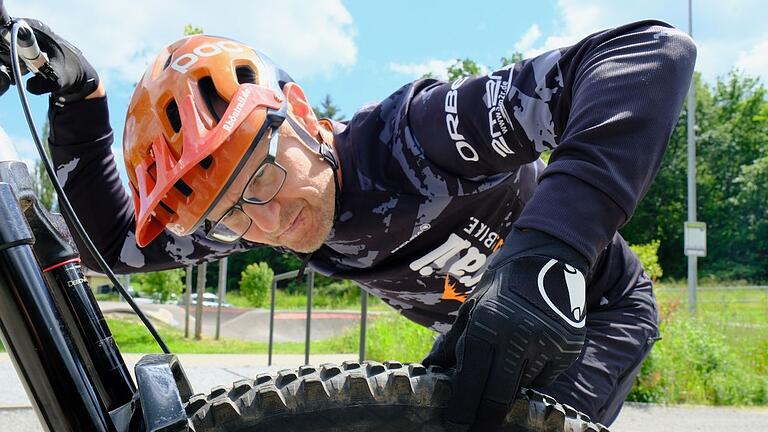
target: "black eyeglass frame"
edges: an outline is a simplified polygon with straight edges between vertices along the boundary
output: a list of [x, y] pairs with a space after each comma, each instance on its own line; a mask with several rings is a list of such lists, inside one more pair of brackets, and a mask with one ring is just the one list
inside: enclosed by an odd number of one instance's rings
[[[253, 145], [254, 149], [258, 144], [267, 128], [270, 129], [269, 145], [267, 154], [245, 184], [243, 189], [237, 202], [231, 207], [214, 223], [206, 219], [204, 230], [207, 238], [220, 242], [233, 243], [241, 239], [248, 231], [253, 223], [253, 221], [242, 208], [243, 204], [260, 205], [264, 205], [270, 202], [279, 193], [283, 186], [287, 177], [287, 170], [275, 160], [279, 142], [279, 136], [278, 129], [286, 118], [280, 115], [269, 116], [269, 120], [262, 125], [262, 129], [255, 135]], [[248, 199], [244, 196], [254, 177], [262, 171], [266, 165], [271, 165], [279, 169], [283, 174], [279, 185], [269, 199], [259, 200]], [[240, 211], [248, 220], [248, 225], [236, 238], [228, 240], [215, 237], [215, 232], [218, 225], [234, 211]], [[233, 231], [226, 224], [222, 224], [227, 230]]]

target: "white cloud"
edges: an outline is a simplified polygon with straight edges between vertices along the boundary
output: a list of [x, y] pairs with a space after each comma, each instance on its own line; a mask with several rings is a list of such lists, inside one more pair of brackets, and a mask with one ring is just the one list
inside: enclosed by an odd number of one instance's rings
[[310, 2], [292, 0], [270, 3], [268, 7], [263, 2], [245, 1], [218, 3], [199, 0], [171, 0], [160, 2], [149, 0], [120, 1], [80, 0], [69, 1], [64, 8], [61, 3], [41, 0], [13, 3], [11, 15], [36, 17], [50, 25], [54, 30], [80, 48], [105, 79], [132, 83], [138, 81], [147, 65], [161, 48], [182, 36], [184, 25], [189, 23], [203, 28], [206, 33], [230, 37], [253, 46], [269, 55], [296, 79], [333, 73], [336, 69], [353, 66], [357, 59], [356, 33], [351, 15], [339, 0], [322, 0]]
[[765, 77], [768, 77], [768, 38], [767, 38], [754, 45], [750, 51], [741, 51], [738, 56], [736, 66], [743, 70], [750, 71], [754, 73], [758, 73]]
[[436, 78], [443, 80], [447, 80], [447, 69], [457, 61], [457, 59], [440, 60], [438, 59], [430, 59], [425, 62], [416, 64], [405, 64], [393, 62], [389, 64], [389, 69], [397, 73], [403, 74], [415, 79], [420, 77], [428, 73], [432, 74]]
[[2, 127], [0, 125], [0, 160], [18, 160], [18, 154], [10, 138]]
[[515, 51], [520, 52], [524, 52], [530, 49], [532, 46], [539, 38], [542, 34], [538, 24], [533, 24], [526, 32], [519, 41], [514, 44]]
[[14, 160], [24, 162], [30, 170], [34, 165], [35, 161], [39, 159], [39, 157], [36, 152], [32, 140], [28, 138], [10, 137], [0, 126], [0, 161]]
[[[735, 0], [728, 2], [716, 0], [698, 0], [693, 4], [694, 38], [698, 47], [698, 53], [696, 70], [702, 72], [705, 79], [710, 82], [717, 76], [727, 73], [734, 65], [751, 75], [762, 75], [764, 80], [768, 78], [766, 54], [765, 15], [756, 12], [764, 10], [765, 6], [763, 0]], [[521, 37], [515, 45], [527, 48], [522, 51], [526, 58], [552, 49], [570, 45], [594, 32], [631, 22], [646, 19], [656, 19], [665, 21], [684, 31], [688, 31], [688, 2], [671, 3], [666, 0], [646, 0], [642, 2], [616, 2], [612, 0], [558, 0], [556, 18], [550, 27], [555, 29], [538, 44], [526, 47], [531, 30]]]

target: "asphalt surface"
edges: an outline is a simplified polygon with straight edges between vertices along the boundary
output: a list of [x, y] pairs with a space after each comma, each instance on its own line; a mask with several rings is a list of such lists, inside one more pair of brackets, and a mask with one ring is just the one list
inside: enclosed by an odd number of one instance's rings
[[[269, 311], [262, 309], [231, 308], [222, 308], [220, 333], [221, 337], [267, 342], [269, 337]], [[340, 311], [314, 310], [311, 319], [311, 336], [313, 340], [323, 339], [336, 336], [360, 322], [360, 314], [355, 311]], [[301, 342], [305, 341], [306, 321], [306, 311], [275, 311], [274, 340], [278, 342]], [[159, 320], [183, 330], [185, 325], [185, 310], [183, 306], [167, 304], [140, 304], [141, 309], [154, 319]], [[215, 336], [217, 307], [203, 307], [203, 335]], [[99, 302], [100, 307], [105, 314], [123, 313], [134, 315], [125, 302]], [[194, 332], [194, 304], [190, 314], [190, 332]], [[375, 320], [378, 315], [378, 311], [368, 311], [368, 321]]]
[[[768, 430], [768, 407], [756, 408], [735, 408], [684, 406], [663, 406], [644, 404], [627, 404], [611, 428], [612, 432], [725, 432], [736, 431], [755, 432]], [[276, 355], [273, 362], [279, 366], [265, 367], [267, 357], [260, 355], [181, 355], [180, 360], [196, 392], [207, 392], [210, 388], [220, 385], [226, 385], [243, 378], [252, 378], [263, 371], [297, 366], [304, 363], [303, 355]], [[0, 353], [0, 398], [0, 432], [36, 432], [42, 429], [11, 364], [7, 354]], [[345, 360], [356, 360], [356, 354], [310, 356], [310, 362], [314, 364], [329, 362], [339, 363]], [[141, 355], [129, 354], [124, 357], [131, 371]]]

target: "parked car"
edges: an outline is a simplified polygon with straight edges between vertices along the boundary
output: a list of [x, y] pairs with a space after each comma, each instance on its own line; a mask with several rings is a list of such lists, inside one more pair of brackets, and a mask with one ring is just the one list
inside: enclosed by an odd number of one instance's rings
[[[204, 293], [203, 297], [202, 306], [218, 307], [218, 295], [211, 293]], [[197, 305], [197, 294], [193, 292], [190, 296], [190, 305]], [[185, 296], [182, 295], [178, 303], [180, 305], [185, 305]], [[221, 307], [232, 307], [232, 305], [223, 301]]]

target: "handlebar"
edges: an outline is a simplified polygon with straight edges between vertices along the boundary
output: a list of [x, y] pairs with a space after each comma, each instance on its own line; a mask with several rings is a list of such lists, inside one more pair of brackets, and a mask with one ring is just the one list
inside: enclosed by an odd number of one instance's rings
[[0, 26], [5, 27], [6, 27], [10, 25], [12, 21], [4, 5], [4, 0], [0, 0]]

